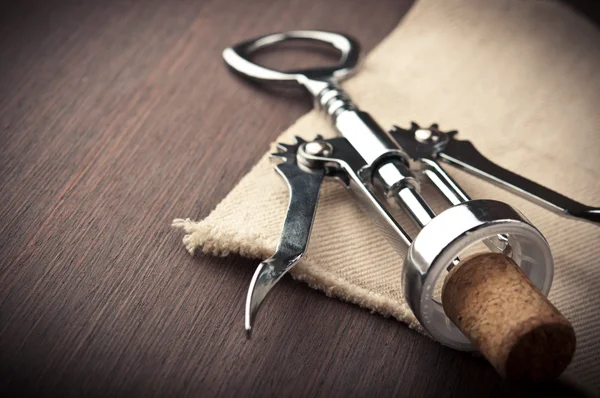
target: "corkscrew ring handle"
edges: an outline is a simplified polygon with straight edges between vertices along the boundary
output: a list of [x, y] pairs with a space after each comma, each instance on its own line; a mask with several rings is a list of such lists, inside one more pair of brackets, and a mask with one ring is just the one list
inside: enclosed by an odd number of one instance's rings
[[[276, 83], [294, 86], [306, 79], [315, 80], [340, 81], [352, 73], [358, 63], [360, 47], [357, 41], [348, 35], [324, 31], [310, 30], [295, 30], [281, 33], [275, 33], [251, 39], [227, 48], [223, 52], [223, 57], [228, 66], [244, 77], [262, 84]], [[331, 67], [323, 67], [307, 68], [289, 71], [280, 71], [261, 66], [250, 61], [250, 56], [259, 50], [287, 41], [299, 41], [318, 42], [328, 44], [340, 52], [339, 64]]]

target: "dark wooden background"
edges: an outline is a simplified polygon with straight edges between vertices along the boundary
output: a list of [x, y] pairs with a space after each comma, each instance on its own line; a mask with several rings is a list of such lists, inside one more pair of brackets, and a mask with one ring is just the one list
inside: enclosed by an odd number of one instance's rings
[[[412, 3], [408, 1], [316, 0], [272, 1], [217, 0], [199, 1], [56, 1], [4, 2], [0, 9], [0, 396], [266, 396], [394, 395], [399, 396], [522, 396], [550, 391], [576, 392], [562, 382], [534, 388], [504, 383], [484, 361], [446, 348], [408, 329], [405, 325], [333, 299], [286, 278], [274, 292], [254, 338], [247, 342], [243, 332], [243, 307], [247, 285], [257, 262], [234, 257], [220, 259], [188, 256], [181, 243], [182, 234], [170, 228], [172, 218], [187, 216], [198, 219], [207, 215], [267, 149], [276, 136], [311, 107], [309, 103], [274, 95], [243, 83], [227, 72], [219, 54], [226, 45], [263, 33], [296, 28], [316, 28], [345, 31], [359, 38], [367, 52], [397, 25]], [[266, 62], [309, 63], [315, 59], [302, 51], [267, 57]]]

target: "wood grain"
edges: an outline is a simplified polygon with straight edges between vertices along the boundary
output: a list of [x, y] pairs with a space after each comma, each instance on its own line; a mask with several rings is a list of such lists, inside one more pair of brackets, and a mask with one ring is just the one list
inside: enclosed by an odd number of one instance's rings
[[[503, 382], [485, 361], [442, 347], [401, 324], [327, 297], [287, 278], [276, 290], [261, 314], [267, 318], [249, 342], [243, 335], [243, 301], [255, 263], [241, 258], [192, 258], [182, 249], [181, 234], [168, 226], [174, 217], [204, 218], [268, 148], [269, 143], [311, 105], [262, 91], [231, 76], [219, 56], [222, 49], [231, 43], [263, 33], [302, 27], [344, 31], [358, 37], [368, 51], [394, 27], [410, 7], [410, 1], [296, 0], [285, 2], [229, 0], [185, 1], [56, 1], [3, 2], [0, 11], [0, 393], [4, 396], [364, 396], [377, 394], [401, 396], [524, 396], [536, 391]], [[313, 61], [305, 52], [285, 52], [289, 63]], [[568, 386], [557, 384], [543, 388], [572, 392]], [[274, 56], [266, 61], [277, 62], [283, 58]]]

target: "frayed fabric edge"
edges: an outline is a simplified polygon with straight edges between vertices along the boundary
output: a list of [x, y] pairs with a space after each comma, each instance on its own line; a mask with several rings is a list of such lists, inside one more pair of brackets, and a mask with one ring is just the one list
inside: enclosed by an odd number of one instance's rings
[[[311, 262], [309, 256], [305, 258], [289, 272], [294, 279], [308, 284], [312, 288], [324, 292], [327, 296], [336, 298], [359, 306], [386, 317], [392, 317], [406, 324], [413, 329], [425, 335], [424, 331], [406, 304], [402, 304], [356, 285], [350, 283], [334, 274], [316, 266]], [[202, 253], [223, 257], [233, 253], [249, 258], [267, 258], [275, 249], [276, 243], [270, 242], [263, 236], [240, 236], [240, 234], [223, 231], [218, 227], [204, 222], [197, 222], [187, 219], [173, 219], [172, 226], [179, 229], [183, 229], [186, 234], [182, 240], [188, 252], [193, 255], [199, 254], [198, 248]], [[243, 242], [253, 242], [251, 245]]]

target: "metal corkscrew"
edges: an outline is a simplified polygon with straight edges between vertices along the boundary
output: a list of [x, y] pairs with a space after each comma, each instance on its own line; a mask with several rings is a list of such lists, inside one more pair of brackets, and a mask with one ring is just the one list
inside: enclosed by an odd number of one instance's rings
[[[511, 189], [559, 214], [600, 224], [600, 209], [584, 205], [492, 163], [469, 142], [456, 139], [456, 131], [442, 132], [436, 124], [426, 127], [413, 123], [406, 129], [395, 127], [388, 132], [380, 127], [370, 115], [360, 109], [339, 86], [339, 82], [355, 70], [359, 57], [359, 45], [352, 37], [332, 32], [299, 30], [268, 35], [246, 41], [224, 50], [223, 57], [231, 68], [244, 77], [260, 83], [302, 87], [313, 97], [316, 108], [329, 119], [341, 136], [329, 140], [317, 135], [310, 143], [298, 137], [293, 144], [279, 143], [273, 157], [281, 161], [275, 168], [288, 184], [290, 199], [279, 244], [274, 255], [260, 264], [253, 276], [246, 300], [245, 329], [250, 332], [260, 305], [278, 280], [296, 264], [306, 252], [322, 183], [325, 177], [337, 179], [352, 192], [364, 211], [368, 212], [384, 236], [404, 260], [403, 290], [408, 304], [423, 327], [433, 338], [455, 349], [468, 350], [473, 348], [472, 341], [455, 320], [450, 320], [435, 293], [438, 281], [446, 271], [463, 262], [465, 250], [482, 242], [488, 252], [501, 254], [515, 263], [544, 296], [548, 294], [553, 278], [553, 261], [548, 243], [539, 231], [518, 211], [507, 204], [493, 200], [471, 200], [467, 194], [440, 166], [440, 161], [463, 169], [489, 181]], [[258, 50], [288, 40], [318, 41], [333, 46], [341, 55], [338, 66], [281, 72], [251, 63], [250, 56]], [[435, 213], [421, 193], [420, 184], [425, 179], [432, 183], [451, 206], [439, 214]], [[392, 215], [388, 207], [396, 205], [402, 207], [421, 231], [412, 238]]]

